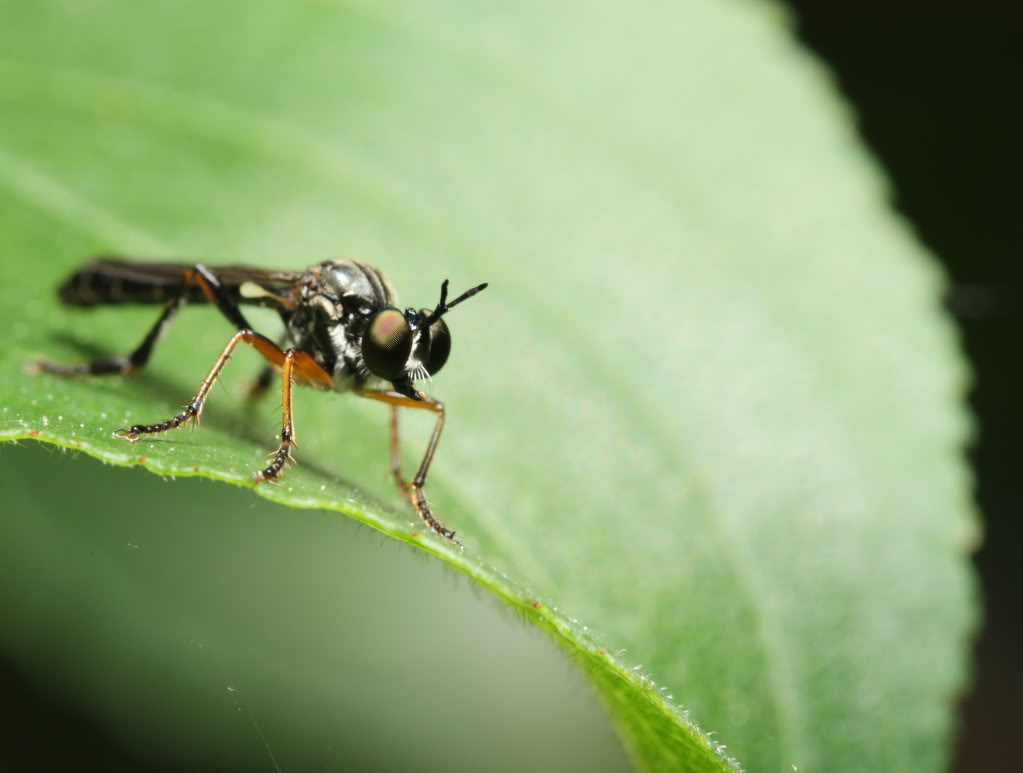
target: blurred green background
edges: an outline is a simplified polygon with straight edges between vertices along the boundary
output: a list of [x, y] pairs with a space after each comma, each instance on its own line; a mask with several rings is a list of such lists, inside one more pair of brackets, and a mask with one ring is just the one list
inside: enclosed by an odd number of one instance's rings
[[[53, 703], [88, 712], [90, 727], [114, 743], [113, 763], [182, 769], [273, 770], [272, 755], [283, 770], [627, 770], [625, 753], [579, 669], [541, 634], [490, 599], [471, 592], [465, 580], [445, 567], [333, 513], [289, 510], [215, 482], [194, 480], [163, 481], [149, 473], [108, 467], [92, 459], [31, 443], [0, 446], [5, 521], [0, 553], [0, 610], [19, 627], [5, 629], [5, 651]], [[36, 750], [38, 767], [47, 761], [89, 767], [78, 748], [47, 741]], [[316, 640], [296, 639], [309, 633], [309, 618], [315, 619]]]

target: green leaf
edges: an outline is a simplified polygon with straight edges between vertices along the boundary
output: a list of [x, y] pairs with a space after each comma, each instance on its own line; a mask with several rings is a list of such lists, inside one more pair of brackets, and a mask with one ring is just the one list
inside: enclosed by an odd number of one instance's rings
[[[939, 303], [943, 279], [887, 202], [887, 191], [820, 68], [794, 43], [786, 21], [767, 3], [672, 3], [138, 3], [69, 1], [0, 4], [0, 215], [8, 277], [0, 289], [0, 321], [9, 334], [0, 361], [0, 436], [75, 447], [110, 463], [142, 465], [165, 476], [203, 476], [239, 484], [279, 503], [341, 512], [456, 567], [567, 647], [591, 679], [639, 769], [728, 770], [730, 754], [752, 770], [941, 770], [947, 758], [954, 700], [964, 683], [964, 644], [976, 617], [966, 553], [976, 539], [962, 450], [969, 428], [962, 402], [966, 371]], [[84, 344], [126, 353], [155, 317], [155, 309], [59, 310], [52, 288], [86, 256], [99, 251], [296, 269], [330, 256], [357, 257], [385, 268], [406, 303], [430, 305], [445, 277], [457, 291], [486, 280], [491, 289], [451, 314], [454, 355], [432, 388], [451, 413], [427, 489], [436, 511], [467, 543], [464, 552], [426, 534], [386, 484], [386, 414], [368, 401], [302, 390], [295, 397], [300, 462], [281, 486], [253, 485], [252, 473], [274, 447], [275, 415], [242, 407], [238, 394], [258, 365], [252, 353], [237, 354], [199, 429], [129, 445], [110, 434], [118, 426], [167, 418], [186, 401], [232, 331], [210, 308], [182, 313], [142, 377], [70, 381], [23, 372], [33, 357], [80, 361]], [[423, 446], [430, 424], [407, 421], [408, 465]], [[196, 544], [221, 514], [212, 509], [193, 523]], [[93, 513], [104, 508], [103, 490], [75, 494]], [[319, 616], [293, 622], [315, 639]], [[274, 336], [273, 319], [258, 315], [256, 324]]]

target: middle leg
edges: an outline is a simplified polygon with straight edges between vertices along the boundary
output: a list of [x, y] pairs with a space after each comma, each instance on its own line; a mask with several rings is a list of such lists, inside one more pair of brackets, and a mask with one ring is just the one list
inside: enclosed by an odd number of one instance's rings
[[323, 386], [330, 385], [330, 375], [306, 352], [292, 347], [285, 353], [281, 369], [282, 377], [282, 428], [280, 436], [280, 444], [277, 451], [271, 455], [271, 460], [268, 466], [256, 473], [255, 478], [257, 482], [266, 481], [275, 482], [288, 462], [292, 460], [290, 449], [298, 443], [295, 435], [292, 404], [292, 392], [294, 380], [294, 373], [296, 369], [302, 380]]
[[292, 407], [292, 391], [295, 380], [296, 368], [300, 382], [328, 388], [332, 382], [332, 376], [318, 364], [313, 357], [304, 351], [292, 348], [285, 352], [264, 336], [249, 330], [241, 330], [232, 337], [203, 381], [197, 393], [182, 412], [165, 421], [149, 425], [137, 424], [127, 429], [117, 430], [114, 434], [134, 442], [143, 435], [159, 433], [180, 427], [192, 420], [198, 421], [207, 396], [239, 342], [251, 345], [270, 363], [282, 369], [282, 422], [281, 441], [268, 466], [255, 474], [256, 482], [276, 480], [291, 457], [291, 447], [296, 445]]

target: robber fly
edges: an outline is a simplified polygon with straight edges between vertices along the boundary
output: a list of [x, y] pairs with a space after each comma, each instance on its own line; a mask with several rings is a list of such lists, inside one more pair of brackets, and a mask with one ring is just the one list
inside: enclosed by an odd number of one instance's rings
[[[65, 305], [80, 307], [125, 304], [164, 304], [159, 318], [131, 355], [101, 358], [75, 366], [42, 361], [34, 369], [67, 376], [123, 374], [144, 368], [157, 341], [184, 303], [212, 303], [237, 329], [183, 411], [166, 420], [117, 430], [114, 434], [130, 441], [198, 422], [209, 392], [239, 342], [253, 346], [267, 362], [253, 394], [266, 390], [276, 369], [282, 375], [282, 427], [279, 446], [266, 466], [255, 474], [256, 482], [278, 480], [296, 444], [292, 405], [292, 383], [341, 392], [347, 391], [390, 405], [391, 473], [423, 521], [435, 532], [454, 543], [454, 532], [441, 524], [430, 511], [423, 489], [445, 420], [444, 404], [415, 388], [415, 383], [436, 374], [447, 361], [451, 346], [450, 332], [443, 317], [452, 308], [488, 287], [484, 282], [449, 302], [447, 279], [442, 283], [439, 303], [432, 309], [399, 309], [396, 292], [380, 269], [355, 260], [329, 260], [300, 271], [273, 271], [241, 266], [210, 267], [175, 263], [145, 263], [105, 257], [87, 262], [61, 285], [58, 296]], [[436, 415], [436, 423], [419, 468], [411, 481], [404, 481], [400, 466], [397, 408], [428, 410]], [[241, 311], [241, 305], [253, 305], [277, 310], [286, 328], [280, 345], [254, 330]]]

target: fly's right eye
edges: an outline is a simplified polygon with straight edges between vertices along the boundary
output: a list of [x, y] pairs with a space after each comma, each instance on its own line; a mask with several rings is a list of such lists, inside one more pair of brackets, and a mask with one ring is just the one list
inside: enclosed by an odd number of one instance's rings
[[429, 327], [430, 343], [430, 352], [428, 360], [425, 364], [427, 371], [431, 376], [436, 375], [446, 362], [451, 350], [451, 336], [448, 327], [443, 319], [439, 319]]
[[406, 364], [411, 353], [413, 338], [412, 330], [403, 314], [397, 309], [389, 308], [377, 312], [371, 319], [362, 341], [362, 356], [367, 367], [372, 374], [385, 380], [394, 381], [405, 375]]

